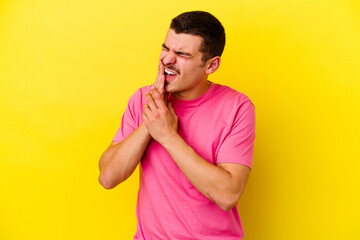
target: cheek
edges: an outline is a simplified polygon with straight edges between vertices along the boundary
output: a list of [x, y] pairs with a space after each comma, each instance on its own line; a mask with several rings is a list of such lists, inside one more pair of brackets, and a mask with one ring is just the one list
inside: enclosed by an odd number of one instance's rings
[[194, 66], [193, 68], [192, 64], [189, 63], [185, 60], [181, 59], [179, 60], [178, 61], [178, 65], [179, 67], [182, 71], [182, 73], [188, 74], [190, 73], [191, 75], [194, 71]]
[[163, 51], [161, 51], [159, 58], [159, 60], [162, 60], [165, 56], [165, 52]]
[[197, 78], [199, 74], [199, 70], [198, 68], [191, 65], [185, 67], [187, 73], [191, 75], [192, 77]]

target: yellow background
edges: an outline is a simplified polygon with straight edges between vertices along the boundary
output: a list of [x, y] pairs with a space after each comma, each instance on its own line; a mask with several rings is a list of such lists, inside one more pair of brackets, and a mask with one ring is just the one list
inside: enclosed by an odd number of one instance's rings
[[360, 239], [360, 196], [359, 192], [360, 156], [359, 150], [360, 122], [360, 2], [356, 0], [295, 0], [221, 1], [217, 0], [173, 1], [78, 1], [70, 0], [42, 1], [2, 0], [0, 4], [0, 84], [1, 130], [0, 147], [0, 240], [43, 239], [132, 239], [136, 226], [135, 210], [138, 184], [138, 172], [125, 182], [112, 190], [104, 190], [98, 182], [98, 160], [117, 130], [129, 96], [140, 87], [152, 83], [156, 76], [158, 56], [171, 19], [183, 11], [194, 10], [210, 11], [222, 21], [227, 33], [227, 42], [220, 69], [210, 77], [211, 81], [227, 85], [247, 94], [255, 104], [257, 117], [254, 167], [246, 189], [239, 203], [239, 210], [246, 233], [245, 240]]

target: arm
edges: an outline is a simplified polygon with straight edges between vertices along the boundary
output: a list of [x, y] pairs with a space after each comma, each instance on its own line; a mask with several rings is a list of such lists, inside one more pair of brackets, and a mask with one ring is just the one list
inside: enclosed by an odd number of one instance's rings
[[151, 137], [146, 128], [142, 123], [132, 134], [123, 141], [119, 143], [113, 141], [110, 145], [102, 155], [99, 162], [100, 173], [99, 177], [99, 181], [102, 186], [107, 189], [110, 189], [115, 187], [119, 184], [127, 179], [134, 171], [139, 163], [142, 156]]
[[143, 119], [145, 124], [148, 129], [151, 136], [156, 140], [167, 150], [179, 167], [195, 188], [225, 211], [232, 209], [238, 201], [242, 193], [251, 170], [247, 166], [231, 163], [223, 163], [216, 165], [211, 164], [200, 156], [178, 135], [177, 130], [178, 119], [171, 103], [165, 104], [161, 97], [160, 93], [154, 88], [150, 94], [146, 94], [147, 105], [144, 111]]
[[[121, 142], [112, 142], [102, 155], [99, 162], [100, 175], [98, 180], [104, 188], [109, 189], [116, 187], [119, 184], [124, 181], [133, 173], [141, 159], [142, 156], [151, 138], [151, 136], [143, 123], [142, 123], [134, 132]], [[156, 80], [152, 87], [158, 89], [162, 93], [164, 93], [164, 85], [165, 81], [164, 68], [163, 64], [159, 61], [158, 74]]]
[[229, 211], [237, 204], [244, 189], [251, 170], [244, 165], [229, 163], [223, 163], [216, 165], [211, 164], [200, 156], [177, 134], [170, 138], [162, 145], [169, 153], [182, 171], [195, 188], [225, 211]]

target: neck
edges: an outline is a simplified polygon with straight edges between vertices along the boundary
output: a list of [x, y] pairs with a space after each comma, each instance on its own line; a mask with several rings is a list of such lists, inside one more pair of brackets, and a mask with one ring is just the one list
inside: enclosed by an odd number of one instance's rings
[[211, 85], [211, 82], [207, 80], [201, 85], [200, 85], [198, 89], [191, 89], [191, 90], [172, 93], [170, 94], [174, 97], [183, 100], [191, 100], [195, 99], [199, 97], [207, 91]]

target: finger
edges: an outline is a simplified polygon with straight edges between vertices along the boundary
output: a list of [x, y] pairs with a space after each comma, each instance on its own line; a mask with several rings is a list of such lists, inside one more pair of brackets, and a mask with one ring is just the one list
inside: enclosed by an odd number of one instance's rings
[[158, 77], [158, 75], [155, 81], [151, 86], [151, 89], [155, 88], [157, 84], [158, 79], [157, 81]]
[[151, 89], [156, 88], [158, 88], [160, 77], [161, 76], [160, 69], [161, 63], [162, 63], [160, 59], [158, 65], [158, 70], [156, 79], [154, 83], [151, 88]]
[[151, 111], [148, 104], [145, 104], [144, 107], [144, 111], [143, 112], [146, 116], [148, 119], [148, 115], [152, 112]]
[[166, 105], [163, 98], [163, 94], [162, 96], [159, 91], [155, 88], [151, 90], [151, 93], [155, 102], [155, 103], [159, 109], [161, 107], [166, 107]]
[[145, 111], [142, 115], [142, 118], [144, 123], [147, 128], [148, 128], [149, 122], [149, 120], [146, 114], [145, 115]]
[[151, 86], [151, 89], [153, 89], [157, 83], [157, 77], [155, 81]]
[[158, 85], [161, 74], [160, 76], [160, 67], [162, 63], [160, 59], [159, 61], [158, 67], [158, 71], [156, 79], [154, 83], [152, 84], [151, 89], [156, 88], [158, 88]]
[[159, 90], [160, 94], [163, 94], [164, 93], [165, 77], [165, 72], [164, 74], [165, 69], [164, 65], [160, 60], [159, 71], [159, 77], [160, 75], [157, 88]]
[[[145, 95], [145, 96], [147, 103], [145, 106], [147, 105], [149, 109], [149, 110], [154, 111], [156, 111], [157, 108], [156, 103], [155, 103], [153, 98], [150, 92], [147, 92]], [[155, 89], [154, 87], [153, 91]]]
[[167, 106], [168, 102], [169, 93], [164, 90], [164, 94], [162, 95], [163, 97], [164, 102]]
[[170, 111], [173, 115], [176, 115], [176, 113], [173, 107], [171, 102], [168, 102], [168, 107]]

